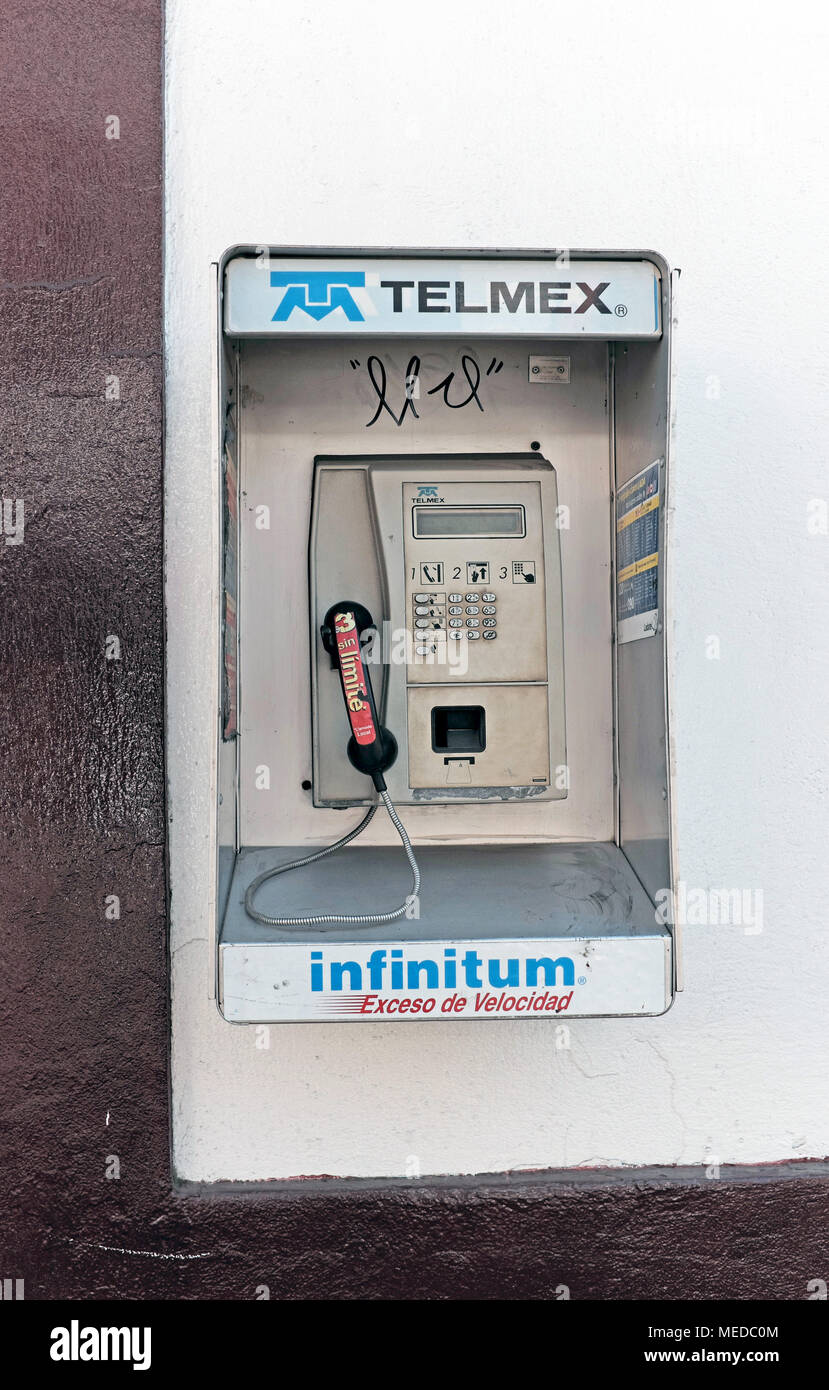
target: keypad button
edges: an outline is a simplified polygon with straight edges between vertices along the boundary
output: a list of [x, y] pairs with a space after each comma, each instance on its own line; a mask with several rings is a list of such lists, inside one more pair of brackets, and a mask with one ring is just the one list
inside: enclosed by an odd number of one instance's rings
[[451, 640], [460, 640], [464, 638], [467, 634], [463, 631], [450, 631], [448, 634], [448, 638]]
[[428, 616], [430, 612], [430, 609], [428, 605], [416, 605], [414, 611], [417, 616]]
[[472, 606], [468, 606], [466, 610], [467, 614], [479, 614], [479, 606]]
[[449, 628], [458, 628], [463, 626], [463, 620], [460, 618], [449, 618]]
[[483, 621], [483, 628], [496, 628], [496, 619], [490, 618], [484, 618]]
[[450, 615], [458, 615], [462, 614], [463, 610], [461, 606], [455, 605], [450, 605], [448, 610]]
[[414, 596], [414, 600], [416, 604], [425, 604], [431, 602], [431, 595], [427, 593], [416, 593]]
[[477, 631], [470, 631], [466, 634], [468, 641], [476, 640], [480, 639], [481, 633]]
[[425, 629], [430, 627], [430, 620], [426, 618], [417, 618], [415, 621], [415, 627], [419, 629]]
[[482, 612], [487, 615], [495, 615], [496, 611], [496, 607], [493, 605], [483, 605]]
[[466, 623], [467, 628], [475, 628], [479, 626], [480, 620], [477, 618], [471, 617], [473, 618], [467, 618]]
[[468, 592], [465, 596], [467, 603], [477, 603], [480, 597], [478, 593], [472, 592]]
[[463, 595], [459, 593], [450, 593], [448, 597], [450, 603], [457, 603], [462, 601]]
[[483, 633], [484, 640], [495, 640], [497, 637], [497, 632], [489, 630]]
[[483, 594], [482, 598], [485, 603], [496, 603], [496, 594], [488, 592]]
[[433, 653], [436, 649], [432, 646], [422, 645], [418, 645], [416, 648], [417, 655], [427, 655]]

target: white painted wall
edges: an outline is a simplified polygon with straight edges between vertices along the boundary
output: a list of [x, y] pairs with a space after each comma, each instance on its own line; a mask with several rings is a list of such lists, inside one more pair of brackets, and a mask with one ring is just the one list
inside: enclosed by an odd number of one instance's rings
[[[455, 1173], [549, 1166], [770, 1161], [829, 1153], [827, 754], [826, 578], [829, 537], [807, 532], [809, 499], [827, 496], [826, 264], [826, 16], [813, 5], [584, 3], [572, 9], [536, 0], [505, 6], [425, 0], [412, 9], [379, 2], [167, 0], [167, 590], [172, 888], [174, 1148], [179, 1175], [199, 1180], [321, 1174]], [[208, 996], [215, 615], [209, 597], [215, 562], [210, 265], [233, 242], [302, 244], [655, 247], [681, 268], [679, 446], [675, 472], [675, 679], [680, 871], [688, 887], [762, 890], [762, 931], [751, 935], [738, 925], [687, 927], [684, 991], [667, 1017], [646, 1021], [571, 1022], [569, 1049], [557, 1049], [555, 1029], [540, 1023], [272, 1027], [269, 1049], [256, 1048], [256, 1030], [225, 1025]]]

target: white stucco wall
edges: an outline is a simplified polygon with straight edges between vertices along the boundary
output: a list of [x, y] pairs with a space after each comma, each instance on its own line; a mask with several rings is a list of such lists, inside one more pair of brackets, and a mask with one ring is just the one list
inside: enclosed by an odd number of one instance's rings
[[[826, 298], [825, 19], [809, 4], [776, 10], [751, 4], [585, 3], [570, 9], [535, 0], [504, 6], [424, 0], [413, 9], [382, 3], [167, 0], [167, 607], [172, 901], [174, 1146], [178, 1174], [191, 1179], [461, 1172], [576, 1165], [771, 1161], [829, 1153], [827, 755], [826, 579], [829, 537], [808, 533], [809, 500], [826, 496], [829, 420], [824, 323]], [[675, 713], [680, 875], [691, 888], [762, 891], [762, 931], [702, 924], [685, 929], [685, 991], [667, 1016], [653, 1020], [571, 1022], [568, 1050], [547, 1023], [272, 1027], [269, 1049], [256, 1048], [256, 1030], [225, 1025], [207, 994], [215, 621], [209, 598], [215, 559], [209, 263], [235, 242], [301, 244], [654, 247], [680, 267], [678, 452], [675, 464]]]

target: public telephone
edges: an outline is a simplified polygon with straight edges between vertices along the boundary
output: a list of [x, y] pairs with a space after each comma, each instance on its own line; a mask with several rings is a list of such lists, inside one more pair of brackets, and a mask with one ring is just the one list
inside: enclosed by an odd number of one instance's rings
[[671, 396], [671, 282], [665, 261], [649, 253], [568, 254], [567, 270], [551, 255], [290, 251], [235, 248], [223, 262], [221, 533], [224, 539], [217, 795], [218, 996], [224, 1017], [236, 1022], [507, 1017], [656, 1015], [670, 1005], [676, 976], [672, 931], [654, 911], [673, 878], [666, 624]]
[[563, 628], [555, 471], [545, 459], [534, 455], [380, 459], [318, 458], [315, 467], [309, 559], [315, 805], [369, 805], [367, 815], [351, 832], [322, 851], [262, 873], [247, 887], [245, 909], [259, 922], [271, 926], [376, 925], [406, 916], [409, 900], [389, 912], [272, 917], [253, 905], [260, 886], [272, 877], [326, 857], [359, 836], [382, 801], [399, 834], [412, 870], [414, 896], [421, 878], [409, 839], [393, 805], [563, 798], [567, 779], [556, 780], [555, 769], [565, 767]]
[[354, 595], [375, 615], [375, 628], [364, 654], [376, 687], [380, 681], [385, 719], [400, 745], [400, 756], [386, 774], [391, 798], [400, 804], [559, 799], [566, 796], [566, 780], [555, 775], [566, 764], [561, 576], [555, 471], [537, 454], [507, 456], [372, 458], [320, 458], [315, 461], [310, 556], [314, 804], [321, 806], [355, 805], [372, 799], [371, 786], [347, 758], [341, 697], [320, 632], [333, 596]]

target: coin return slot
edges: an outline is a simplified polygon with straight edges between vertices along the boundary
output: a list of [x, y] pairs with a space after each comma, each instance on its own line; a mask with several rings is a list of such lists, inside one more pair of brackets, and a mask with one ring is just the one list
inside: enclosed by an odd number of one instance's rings
[[[486, 745], [485, 709], [479, 706], [432, 707], [431, 720], [432, 750], [437, 753], [462, 754], [484, 752]], [[444, 759], [445, 763], [451, 760]]]

